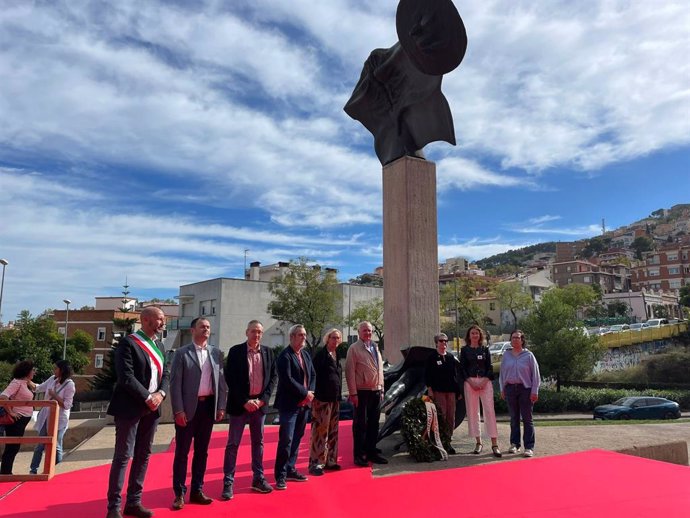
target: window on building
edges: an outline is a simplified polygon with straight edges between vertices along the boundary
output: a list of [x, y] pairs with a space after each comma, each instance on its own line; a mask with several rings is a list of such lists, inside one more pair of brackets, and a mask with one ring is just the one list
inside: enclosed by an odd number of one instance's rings
[[672, 289], [678, 289], [682, 287], [681, 280], [679, 279], [671, 279], [673, 280], [669, 280], [669, 288]]
[[586, 283], [591, 283], [591, 277], [589, 276], [584, 276], [583, 278], [583, 282]]
[[490, 311], [494, 311], [496, 308], [496, 306], [494, 302], [490, 302], [489, 305], [489, 309]]
[[569, 266], [567, 266], [566, 269], [567, 272], [571, 272], [571, 267]]
[[649, 269], [648, 271], [648, 275], [651, 276], [659, 276], [659, 269]]
[[671, 253], [667, 254], [667, 260], [670, 261], [677, 261], [678, 259], [678, 254], [676, 253]]
[[96, 354], [95, 356], [94, 367], [99, 369], [103, 368], [104, 362], [104, 355], [102, 354]]
[[58, 328], [58, 333], [62, 335], [66, 334], [65, 333], [65, 327], [63, 326]]
[[671, 275], [676, 275], [680, 273], [680, 268], [678, 267], [669, 267], [668, 270], [668, 274]]
[[97, 341], [105, 341], [106, 333], [106, 328], [104, 327], [99, 327], [97, 333]]
[[212, 300], [206, 300], [200, 302], [200, 308], [199, 315], [203, 316], [208, 315], [216, 315], [216, 299]]

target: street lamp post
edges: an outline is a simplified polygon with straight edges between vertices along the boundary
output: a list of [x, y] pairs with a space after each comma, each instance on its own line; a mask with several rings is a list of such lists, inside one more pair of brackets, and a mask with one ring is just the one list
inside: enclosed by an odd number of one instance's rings
[[66, 315], [64, 335], [63, 347], [63, 351], [62, 360], [66, 359], [67, 334], [68, 334], [69, 311], [69, 306], [72, 302], [68, 299], [64, 299], [63, 301], [66, 305]]
[[458, 265], [455, 265], [452, 270], [453, 274], [454, 288], [455, 314], [455, 339], [457, 346], [456, 345], [458, 353], [460, 349], [459, 324], [458, 306], [457, 283], [457, 275]]
[[10, 263], [5, 259], [0, 259], [0, 264], [2, 264], [2, 279], [0, 283], [0, 326], [2, 323], [2, 301], [4, 286], [4, 282], [5, 270], [6, 266]]

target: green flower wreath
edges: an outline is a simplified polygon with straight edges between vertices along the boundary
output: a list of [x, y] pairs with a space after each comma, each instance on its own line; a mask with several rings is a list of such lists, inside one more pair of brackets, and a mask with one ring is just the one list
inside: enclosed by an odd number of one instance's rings
[[[410, 400], [404, 407], [401, 418], [402, 420], [401, 432], [403, 437], [407, 444], [409, 453], [417, 462], [430, 462], [441, 459], [441, 455], [437, 448], [432, 445], [428, 437], [423, 437], [426, 427], [427, 418], [425, 405], [423, 399], [419, 398]], [[440, 427], [440, 436], [443, 447], [447, 450], [450, 446], [451, 432], [442, 415], [441, 411], [437, 409]]]

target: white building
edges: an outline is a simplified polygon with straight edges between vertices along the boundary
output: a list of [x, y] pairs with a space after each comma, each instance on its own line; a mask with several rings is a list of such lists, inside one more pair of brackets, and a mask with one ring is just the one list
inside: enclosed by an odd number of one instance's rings
[[[249, 280], [261, 277], [258, 263], [252, 263], [249, 274], [250, 279], [218, 278], [181, 286], [179, 291], [180, 313], [179, 319], [169, 322], [169, 330], [180, 330], [174, 348], [191, 341], [189, 326], [193, 318], [200, 316], [208, 318], [211, 325], [211, 334], [210, 343], [217, 345], [225, 352], [232, 346], [246, 340], [245, 332], [248, 321], [255, 319], [261, 321], [264, 327], [264, 336], [262, 342], [269, 347], [287, 346], [289, 342], [288, 331], [289, 327], [272, 318], [267, 309], [272, 299], [267, 280]], [[353, 309], [360, 303], [383, 297], [383, 288], [342, 283], [337, 286], [340, 293], [339, 302], [336, 308], [338, 319], [345, 320]], [[356, 337], [357, 329], [344, 327], [338, 322], [332, 326], [341, 329], [345, 341], [348, 335]], [[277, 268], [286, 268], [288, 263], [278, 263]], [[273, 270], [266, 269], [267, 275]]]

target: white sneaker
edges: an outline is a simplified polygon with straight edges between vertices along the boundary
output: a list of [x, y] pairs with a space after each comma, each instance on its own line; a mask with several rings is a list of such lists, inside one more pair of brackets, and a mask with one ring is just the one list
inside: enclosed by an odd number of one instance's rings
[[532, 449], [525, 449], [524, 454], [525, 457], [533, 457], [534, 453]]
[[508, 448], [508, 453], [513, 454], [517, 453], [520, 449], [520, 447], [514, 444], [511, 444], [509, 450]]

